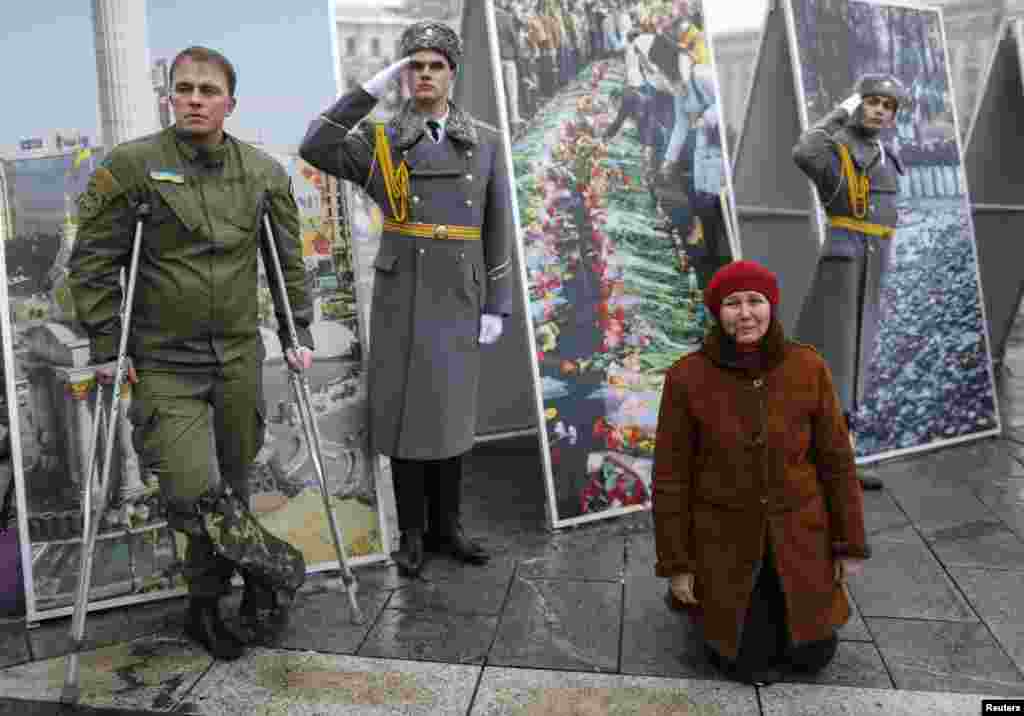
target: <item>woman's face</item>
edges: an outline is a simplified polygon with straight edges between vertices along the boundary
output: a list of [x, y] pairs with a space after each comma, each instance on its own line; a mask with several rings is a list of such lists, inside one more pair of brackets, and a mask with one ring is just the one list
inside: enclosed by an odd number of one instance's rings
[[720, 312], [720, 318], [723, 330], [739, 344], [749, 344], [759, 342], [767, 331], [771, 317], [771, 305], [763, 294], [753, 291], [739, 291], [730, 294], [723, 300]]

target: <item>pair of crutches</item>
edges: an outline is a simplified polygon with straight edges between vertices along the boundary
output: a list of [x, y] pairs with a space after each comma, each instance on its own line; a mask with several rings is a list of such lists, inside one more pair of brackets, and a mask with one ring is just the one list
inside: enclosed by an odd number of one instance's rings
[[[136, 222], [127, 281], [121, 307], [122, 326], [114, 376], [111, 386], [111, 404], [104, 421], [105, 389], [98, 381], [92, 427], [90, 452], [83, 482], [83, 541], [79, 576], [73, 610], [70, 639], [72, 648], [67, 656], [64, 685], [60, 700], [65, 703], [77, 703], [80, 697], [80, 656], [84, 643], [85, 623], [96, 541], [109, 496], [111, 463], [120, 413], [122, 385], [128, 366], [127, 348], [144, 224], [151, 210], [147, 203], [139, 203], [136, 209]], [[304, 372], [288, 369], [295, 400], [299, 406], [306, 440], [316, 472], [339, 564], [342, 580], [347, 590], [353, 622], [358, 624], [364, 621], [356, 596], [358, 584], [349, 566], [344, 542], [330, 498], [322, 455], [319, 429], [313, 413], [308, 379]], [[283, 309], [292, 346], [298, 350], [298, 336], [285, 284], [272, 224], [265, 199], [261, 204], [260, 215], [264, 254], [278, 289], [278, 305]], [[98, 467], [99, 438], [105, 424], [106, 435], [103, 460]], [[93, 505], [93, 489], [99, 467], [98, 500]]]

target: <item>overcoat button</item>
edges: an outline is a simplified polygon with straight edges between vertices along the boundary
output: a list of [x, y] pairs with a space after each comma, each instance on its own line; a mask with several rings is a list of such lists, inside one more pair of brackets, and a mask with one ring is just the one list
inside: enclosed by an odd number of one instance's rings
[[420, 247], [419, 252], [421, 255], [425, 253], [425, 249], [421, 248]]
[[471, 207], [473, 205], [473, 201], [469, 199], [468, 198], [465, 202], [465, 203], [467, 207]]
[[766, 497], [762, 497], [760, 500], [761, 504], [763, 505], [767, 505], [768, 503], [768, 498]]
[[470, 173], [465, 175], [466, 180], [471, 181], [474, 179], [473, 174]]
[[414, 195], [412, 198], [413, 203], [418, 203], [420, 202], [420, 198], [418, 195]]
[[763, 380], [761, 379], [755, 379], [753, 383], [754, 387], [757, 388], [761, 388], [763, 385]]

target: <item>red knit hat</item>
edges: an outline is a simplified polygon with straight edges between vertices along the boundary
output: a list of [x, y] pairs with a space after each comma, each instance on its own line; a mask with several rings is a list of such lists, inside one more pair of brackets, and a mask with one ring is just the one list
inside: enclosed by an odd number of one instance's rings
[[774, 310], [779, 300], [779, 289], [776, 275], [756, 261], [740, 260], [732, 262], [721, 268], [713, 275], [704, 292], [704, 300], [707, 307], [717, 319], [724, 299], [729, 295], [738, 291], [755, 291], [765, 296]]

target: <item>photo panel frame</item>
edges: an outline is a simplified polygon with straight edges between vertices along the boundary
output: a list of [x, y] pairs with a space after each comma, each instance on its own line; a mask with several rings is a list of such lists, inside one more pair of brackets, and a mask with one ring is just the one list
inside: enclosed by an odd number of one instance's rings
[[[177, 52], [190, 45], [207, 45], [227, 55], [238, 71], [237, 108], [224, 127], [232, 136], [258, 146], [286, 168], [300, 212], [304, 262], [314, 286], [315, 319], [311, 327], [317, 347], [310, 379], [313, 409], [323, 438], [328, 485], [353, 567], [386, 559], [391, 529], [385, 516], [394, 497], [382, 482], [380, 461], [369, 452], [365, 369], [350, 226], [337, 185], [298, 158], [296, 149], [309, 121], [337, 96], [337, 53], [332, 0], [302, 0], [288, 5], [287, 23], [282, 23], [282, 7], [237, 3], [170, 2], [151, 0], [143, 4], [145, 20], [133, 14], [132, 62], [150, 68], [133, 98], [153, 102], [157, 124], [140, 132], [158, 131], [174, 121], [169, 104], [169, 64]], [[85, 334], [75, 322], [65, 270], [77, 227], [75, 200], [109, 149], [97, 130], [91, 141], [61, 142], [41, 149], [4, 156], [5, 200], [12, 207], [8, 239], [2, 245], [6, 277], [4, 302], [4, 372], [11, 437], [10, 464], [15, 480], [27, 622], [70, 614], [81, 552], [82, 477], [89, 446], [95, 384]], [[266, 355], [262, 374], [266, 421], [264, 446], [251, 469], [253, 511], [271, 531], [299, 546], [312, 573], [338, 567], [322, 499], [286, 374], [264, 274], [261, 270], [259, 288], [261, 331]], [[184, 592], [181, 564], [185, 541], [167, 527], [155, 479], [138, 466], [124, 404], [118, 434], [111, 501], [101, 526], [89, 603], [91, 611], [173, 596]], [[64, 57], [77, 57], [76, 63], [96, 66], [97, 50], [91, 33], [75, 33], [82, 43], [64, 47]], [[60, 43], [41, 21], [33, 31], [40, 46]], [[84, 115], [95, 116], [104, 92], [91, 92]], [[93, 19], [86, 4], [77, 24], [92, 28]], [[87, 83], [99, 87], [98, 74]]]
[[[865, 398], [855, 419], [856, 456], [862, 464], [998, 434], [1001, 429], [972, 217], [970, 209], [941, 8], [908, 2], [879, 2], [875, 0], [785, 0], [780, 3], [785, 12], [802, 131], [808, 128], [851, 93], [855, 77], [868, 71], [893, 73], [907, 86], [911, 101], [898, 114], [896, 125], [883, 139], [896, 145], [906, 171], [901, 178], [900, 222], [893, 242], [891, 264], [883, 281], [879, 338], [869, 364]], [[818, 243], [825, 240], [824, 213], [815, 199]]]
[[1024, 171], [1016, 159], [1023, 149], [1018, 120], [1024, 114], [1024, 21], [1009, 18], [1000, 25], [965, 142], [964, 163], [968, 184], [971, 188], [971, 206], [976, 235], [979, 265], [994, 361], [1001, 364], [1024, 291], [1024, 276], [1020, 269], [1020, 250], [1013, 238], [1024, 232]]
[[[637, 24], [617, 2], [603, 8], [553, 0], [537, 7], [495, 0], [495, 29], [504, 50], [512, 43], [516, 54], [503, 58], [495, 47], [494, 64], [514, 62], [516, 71], [495, 72], [501, 88], [499, 104], [517, 102], [505, 110], [511, 137], [511, 163], [538, 402], [541, 449], [551, 526], [563, 528], [649, 508], [655, 430], [665, 370], [696, 347], [710, 325], [701, 294], [712, 272], [737, 255], [729, 209], [719, 198], [731, 193], [731, 170], [718, 100], [720, 95], [710, 38], [703, 25], [704, 2], [641, 2], [636, 5]], [[516, 93], [504, 85], [515, 76]], [[510, 23], [505, 36], [497, 21]]]

